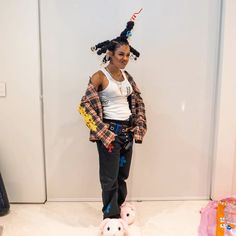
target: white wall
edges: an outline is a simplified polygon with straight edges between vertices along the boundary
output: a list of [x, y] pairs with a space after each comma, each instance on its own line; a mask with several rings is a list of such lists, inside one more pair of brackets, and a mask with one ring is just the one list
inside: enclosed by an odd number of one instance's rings
[[[0, 82], [5, 82], [7, 87], [7, 97], [0, 97], [0, 170], [4, 179], [10, 200], [13, 202], [43, 202], [45, 198], [44, 170], [41, 119], [40, 86], [40, 76], [38, 12], [38, 1], [34, 0], [24, 0], [20, 1], [12, 0], [0, 0], [0, 33], [1, 37], [0, 46]], [[236, 12], [236, 4], [234, 0], [226, 0], [224, 2], [221, 61], [218, 103], [217, 124], [215, 154], [215, 161], [212, 192], [212, 197], [217, 198], [223, 195], [236, 194], [236, 158], [235, 123], [236, 119], [235, 108], [236, 95], [235, 91], [236, 85], [235, 79], [236, 75], [235, 64], [236, 47], [235, 45], [236, 37], [235, 26], [236, 18], [234, 13]], [[80, 65], [84, 70], [79, 70], [85, 79], [86, 74], [84, 68], [91, 71], [93, 70], [84, 63]], [[119, 30], [122, 24], [117, 25], [115, 31]], [[109, 36], [106, 28], [104, 38]], [[123, 16], [123, 7], [119, 12]], [[93, 68], [99, 60], [93, 62]], [[100, 41], [97, 38], [94, 42]], [[138, 47], [140, 42], [136, 42]], [[146, 32], [145, 28], [142, 32]]]
[[212, 198], [216, 199], [226, 195], [236, 194], [236, 65], [235, 61], [236, 49], [236, 13], [236, 1], [232, 0], [225, 0], [223, 3], [222, 30], [221, 50], [220, 65], [218, 97], [218, 105], [217, 122], [215, 150], [215, 160], [212, 191]]
[[40, 70], [38, 12], [38, 0], [0, 0], [0, 82], [6, 82], [7, 93], [6, 97], [0, 97], [0, 170], [4, 179], [9, 198], [11, 202], [43, 202], [45, 198], [44, 166], [43, 161], [42, 128], [40, 94]]
[[143, 7], [143, 11], [137, 19], [131, 39], [131, 45], [141, 52], [141, 56], [136, 62], [130, 61], [127, 69], [134, 77], [141, 90], [146, 105], [148, 122], [148, 131], [142, 145], [135, 145], [131, 173], [129, 179], [129, 197], [135, 199], [206, 199], [210, 197], [211, 166], [211, 151], [214, 109], [214, 94], [216, 79], [220, 1], [210, 0], [181, 0], [177, 1], [167, 0], [153, 1], [121, 0], [115, 3], [109, 0], [94, 1], [91, 7], [91, 1], [76, 0], [41, 0], [42, 46], [44, 92], [45, 142], [47, 174], [48, 200], [72, 200], [97, 199], [101, 196], [98, 175], [98, 157], [96, 146], [88, 141], [89, 131], [76, 110], [77, 105], [85, 91], [90, 75], [98, 70], [102, 59], [90, 51], [90, 47], [99, 42], [117, 36], [122, 30], [134, 11]]

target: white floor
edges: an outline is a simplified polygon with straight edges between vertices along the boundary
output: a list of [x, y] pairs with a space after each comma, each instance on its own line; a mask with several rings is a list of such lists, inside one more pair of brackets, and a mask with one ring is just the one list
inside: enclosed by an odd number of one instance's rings
[[[3, 236], [87, 236], [97, 236], [98, 226], [102, 220], [101, 207], [101, 202], [48, 202], [45, 204], [11, 204], [11, 210], [9, 214], [3, 217], [0, 217], [0, 226], [3, 226]], [[137, 218], [134, 224], [130, 226], [130, 236], [197, 236], [197, 230], [200, 220], [199, 210], [207, 204], [207, 201], [152, 201], [150, 202], [145, 201], [141, 202], [132, 202], [137, 208]]]

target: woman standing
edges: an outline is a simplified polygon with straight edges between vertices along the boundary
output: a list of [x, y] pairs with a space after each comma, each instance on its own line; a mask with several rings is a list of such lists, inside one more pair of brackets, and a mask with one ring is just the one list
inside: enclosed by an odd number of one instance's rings
[[105, 53], [106, 55], [103, 60], [104, 64], [108, 62], [107, 66], [102, 68], [91, 76], [85, 95], [82, 98], [79, 108], [80, 114], [84, 117], [86, 124], [90, 130], [90, 141], [96, 141], [99, 155], [99, 167], [100, 181], [102, 190], [103, 210], [103, 218], [120, 218], [120, 207], [125, 201], [127, 194], [127, 190], [126, 181], [129, 175], [131, 160], [132, 156], [133, 140], [137, 143], [142, 143], [142, 141], [147, 129], [144, 103], [139, 90], [131, 75], [124, 70], [131, 56], [136, 60], [139, 54], [134, 48], [129, 45], [128, 38], [134, 25], [134, 19], [128, 22], [125, 30], [115, 39], [105, 41], [96, 45], [92, 50], [97, 52], [98, 55]]

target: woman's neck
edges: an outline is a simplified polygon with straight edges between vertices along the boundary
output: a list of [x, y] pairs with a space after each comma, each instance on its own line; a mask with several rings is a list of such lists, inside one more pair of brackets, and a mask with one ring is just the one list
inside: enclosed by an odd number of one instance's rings
[[110, 63], [109, 63], [107, 67], [111, 74], [112, 73], [114, 75], [120, 75], [121, 72], [119, 68]]

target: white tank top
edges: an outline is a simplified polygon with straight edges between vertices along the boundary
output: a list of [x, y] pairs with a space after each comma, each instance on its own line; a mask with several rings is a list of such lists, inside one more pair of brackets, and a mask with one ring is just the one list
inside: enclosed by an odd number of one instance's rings
[[126, 120], [130, 117], [131, 113], [130, 109], [129, 108], [129, 104], [127, 98], [132, 92], [132, 87], [127, 78], [125, 73], [121, 69], [122, 75], [123, 73], [124, 80], [120, 82], [113, 79], [109, 72], [104, 68], [99, 69], [103, 72], [108, 80], [108, 86], [103, 90], [99, 92], [98, 93], [102, 104], [104, 117], [105, 119]]

